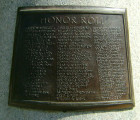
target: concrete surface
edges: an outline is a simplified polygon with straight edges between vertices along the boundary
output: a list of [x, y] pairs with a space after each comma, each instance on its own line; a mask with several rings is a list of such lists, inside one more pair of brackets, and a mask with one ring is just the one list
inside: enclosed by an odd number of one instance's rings
[[[140, 114], [140, 0], [0, 0], [0, 120], [139, 120]], [[67, 113], [59, 112], [51, 112], [36, 110], [23, 109], [14, 107], [9, 107], [7, 103], [8, 103], [8, 94], [10, 73], [12, 58], [13, 45], [16, 17], [16, 11], [19, 6], [38, 6], [45, 5], [47, 6], [50, 5], [70, 5], [101, 6], [112, 7], [125, 8], [129, 9], [128, 10], [129, 34], [130, 38], [131, 57], [132, 61], [133, 77], [135, 96], [136, 107], [134, 109], [130, 110], [121, 110], [106, 112], [102, 111], [76, 112], [65, 112]]]

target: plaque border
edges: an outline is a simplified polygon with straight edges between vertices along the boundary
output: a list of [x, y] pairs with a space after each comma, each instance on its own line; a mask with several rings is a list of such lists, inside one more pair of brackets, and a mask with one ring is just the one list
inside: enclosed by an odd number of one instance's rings
[[[34, 6], [30, 6], [28, 7], [19, 7], [17, 13], [16, 29], [15, 36], [14, 47], [13, 54], [13, 58], [11, 73], [11, 77], [9, 91], [9, 99], [8, 104], [14, 106], [25, 107], [38, 109], [57, 110], [64, 110], [62, 111], [69, 110], [102, 110], [121, 109], [129, 109], [134, 107], [135, 106], [134, 97], [133, 85], [132, 76], [131, 57], [130, 55], [129, 36], [128, 24], [127, 15], [127, 9], [125, 8], [114, 8], [104, 7], [84, 6], [40, 6], [32, 7]], [[107, 101], [87, 102], [58, 102], [48, 101], [28, 100], [13, 100], [12, 97], [13, 93], [12, 92], [14, 85], [14, 76], [15, 72], [13, 62], [14, 64], [14, 59], [16, 48], [15, 49], [17, 39], [18, 31], [20, 20], [20, 13], [22, 13], [23, 12], [39, 12], [58, 13], [72, 13], [77, 14], [81, 13], [86, 14], [86, 13], [99, 14], [106, 14], [121, 15], [123, 16], [124, 32], [124, 36], [127, 61], [127, 65], [129, 88], [129, 99], [125, 100], [119, 100]]]

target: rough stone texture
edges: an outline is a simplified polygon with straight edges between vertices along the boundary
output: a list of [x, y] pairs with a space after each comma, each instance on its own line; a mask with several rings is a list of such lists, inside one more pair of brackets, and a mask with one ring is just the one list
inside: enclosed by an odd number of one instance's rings
[[[0, 120], [139, 120], [140, 112], [140, 39], [139, 41], [140, 35], [140, 0], [0, 0]], [[123, 8], [127, 8], [128, 10], [129, 33], [130, 38], [131, 60], [132, 58], [133, 80], [134, 85], [135, 97], [136, 106], [134, 109], [130, 110], [121, 110], [106, 112], [102, 111], [76, 112], [52, 112], [36, 110], [24, 109], [13, 107], [9, 107], [7, 103], [8, 103], [8, 93], [9, 87], [10, 73], [12, 58], [14, 36], [16, 17], [16, 12], [18, 7], [21, 6], [45, 6], [52, 5], [70, 5], [101, 6], [112, 7]]]

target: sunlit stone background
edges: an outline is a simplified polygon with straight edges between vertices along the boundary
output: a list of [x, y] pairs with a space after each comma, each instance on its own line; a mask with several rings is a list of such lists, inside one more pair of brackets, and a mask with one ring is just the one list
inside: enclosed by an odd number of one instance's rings
[[[139, 120], [140, 118], [140, 0], [0, 0], [0, 120]], [[135, 97], [136, 106], [134, 109], [130, 110], [122, 110], [106, 112], [102, 111], [76, 112], [52, 112], [42, 111], [38, 110], [24, 109], [13, 107], [9, 107], [7, 103], [8, 103], [8, 93], [9, 87], [10, 73], [12, 58], [13, 44], [14, 40], [14, 36], [16, 17], [16, 12], [18, 7], [23, 6], [45, 6], [58, 5], [65, 5], [98, 6], [112, 7], [123, 8], [127, 8], [128, 12], [129, 31], [130, 41], [130, 46], [132, 63], [133, 73], [133, 81], [134, 85]]]

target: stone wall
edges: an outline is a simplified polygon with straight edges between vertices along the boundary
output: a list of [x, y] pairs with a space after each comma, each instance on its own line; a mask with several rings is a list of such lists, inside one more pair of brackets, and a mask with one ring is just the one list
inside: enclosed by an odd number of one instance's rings
[[[139, 41], [140, 35], [140, 1], [138, 0], [95, 0], [97, 1], [91, 0], [0, 0], [0, 120], [139, 120], [140, 110], [140, 39]], [[134, 91], [135, 95], [135, 99], [136, 105], [134, 109], [130, 110], [119, 110], [106, 112], [102, 111], [69, 112], [63, 113], [65, 112], [51, 112], [38, 110], [24, 109], [13, 107], [8, 106], [8, 98], [9, 88], [10, 74], [12, 58], [14, 35], [15, 30], [16, 14], [17, 8], [21, 6], [44, 6], [61, 5], [65, 5], [98, 6], [110, 7], [123, 8], [127, 8], [128, 12], [129, 33], [130, 39], [130, 45], [131, 55], [133, 74]]]

